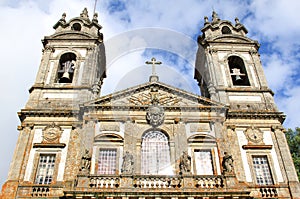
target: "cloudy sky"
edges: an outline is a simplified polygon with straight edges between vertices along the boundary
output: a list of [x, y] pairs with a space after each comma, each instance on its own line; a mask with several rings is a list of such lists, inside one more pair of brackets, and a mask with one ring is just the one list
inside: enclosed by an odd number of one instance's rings
[[[195, 40], [200, 33], [204, 16], [211, 16], [212, 10], [216, 11], [222, 19], [234, 21], [235, 16], [239, 18], [249, 31], [248, 36], [260, 42], [261, 46], [260, 52], [261, 58], [270, 87], [275, 93], [275, 99], [280, 110], [287, 114], [287, 118], [284, 124], [285, 128], [293, 128], [300, 125], [300, 120], [298, 115], [300, 111], [300, 83], [299, 79], [300, 55], [300, 23], [299, 19], [300, 1], [296, 0], [160, 0], [123, 0], [97, 0], [96, 11], [99, 15], [99, 22], [103, 27], [102, 31], [109, 56], [107, 65], [108, 71], [108, 76], [103, 85], [102, 95], [107, 94], [126, 87], [146, 82], [151, 70], [145, 66], [144, 62], [154, 56], [163, 63], [157, 70], [161, 81], [190, 91], [199, 94], [196, 83], [193, 79], [193, 68], [197, 46]], [[1, 32], [0, 43], [1, 61], [0, 84], [2, 96], [0, 100], [2, 115], [0, 122], [1, 126], [0, 155], [1, 159], [0, 170], [0, 186], [6, 180], [9, 166], [13, 153], [18, 134], [16, 129], [19, 124], [17, 113], [25, 104], [28, 98], [28, 89], [33, 85], [41, 57], [42, 51], [41, 39], [46, 35], [50, 35], [54, 32], [52, 27], [60, 18], [63, 12], [67, 13], [67, 20], [80, 14], [84, 7], [88, 7], [90, 18], [94, 9], [95, 0], [0, 0], [0, 18]], [[119, 44], [118, 48], [111, 48], [108, 44]]]

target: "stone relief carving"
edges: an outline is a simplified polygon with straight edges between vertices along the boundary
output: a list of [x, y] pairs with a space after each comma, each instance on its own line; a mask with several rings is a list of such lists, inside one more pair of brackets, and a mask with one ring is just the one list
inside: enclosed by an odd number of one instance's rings
[[147, 111], [146, 115], [146, 119], [148, 123], [154, 127], [161, 126], [159, 125], [163, 124], [164, 120], [164, 111], [162, 107], [161, 108], [158, 104], [154, 104], [150, 106]]
[[191, 158], [187, 153], [186, 151], [183, 151], [183, 153], [180, 158], [179, 169], [180, 167], [180, 174], [189, 174], [191, 171]]
[[224, 156], [222, 162], [222, 174], [224, 175], [229, 174], [233, 174], [233, 160], [232, 155], [230, 155], [226, 152], [224, 152]]
[[247, 138], [249, 143], [253, 143], [255, 144], [262, 143], [263, 139], [263, 132], [259, 129], [256, 128], [252, 126], [252, 127], [249, 128], [245, 130], [245, 134]]
[[42, 135], [43, 139], [42, 143], [59, 143], [59, 139], [60, 139], [62, 133], [62, 129], [58, 126], [54, 124], [56, 123], [51, 123], [53, 124], [49, 125], [43, 129]]
[[121, 172], [124, 174], [133, 174], [134, 168], [134, 161], [132, 153], [131, 155], [127, 150], [124, 156], [123, 155], [123, 160]]
[[[177, 105], [183, 100], [181, 99], [180, 99], [176, 96], [172, 94], [167, 93], [163, 93], [159, 92], [156, 96], [159, 104], [163, 105], [167, 105], [171, 106], [173, 105]], [[152, 94], [150, 93], [142, 93], [134, 95], [133, 95], [128, 99], [130, 103], [134, 104], [135, 105], [150, 105], [152, 102]]]

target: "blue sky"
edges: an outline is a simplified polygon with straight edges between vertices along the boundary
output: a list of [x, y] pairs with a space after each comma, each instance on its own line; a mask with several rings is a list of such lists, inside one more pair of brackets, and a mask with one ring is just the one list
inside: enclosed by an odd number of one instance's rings
[[[232, 21], [238, 17], [248, 30], [248, 37], [259, 41], [261, 45], [260, 54], [270, 88], [275, 92], [275, 99], [279, 109], [287, 114], [287, 118], [284, 124], [285, 128], [293, 128], [300, 125], [298, 114], [300, 110], [300, 84], [299, 80], [300, 54], [300, 23], [299, 19], [300, 1], [296, 0], [202, 0], [149, 0], [145, 1], [137, 0], [98, 0], [96, 10], [99, 15], [99, 22], [103, 27], [102, 31], [109, 56], [107, 78], [104, 82], [102, 94], [107, 94], [126, 87], [146, 82], [151, 72], [150, 68], [145, 66], [145, 61], [150, 59], [154, 56], [164, 64], [157, 68], [161, 81], [199, 94], [196, 83], [193, 79], [193, 67], [197, 45], [195, 40], [199, 34], [204, 22], [204, 16], [210, 17], [213, 9], [219, 14], [220, 18]], [[29, 95], [27, 90], [33, 85], [40, 61], [42, 46], [40, 41], [43, 37], [54, 33], [52, 27], [60, 18], [65, 11], [68, 19], [79, 16], [84, 7], [88, 8], [91, 18], [95, 0], [0, 0], [0, 23], [1, 27], [0, 50], [2, 59], [0, 79], [2, 95], [0, 102], [2, 113], [1, 123], [2, 129], [1, 133], [0, 154], [1, 159], [0, 170], [0, 184], [3, 184], [7, 176], [9, 165], [18, 135], [17, 128], [19, 122], [16, 112], [24, 107]]]

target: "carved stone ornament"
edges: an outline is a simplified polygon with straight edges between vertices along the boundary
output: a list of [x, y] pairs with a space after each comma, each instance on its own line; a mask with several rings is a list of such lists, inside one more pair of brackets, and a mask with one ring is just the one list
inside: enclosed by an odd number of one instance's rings
[[224, 152], [224, 156], [222, 162], [222, 174], [224, 175], [229, 174], [233, 174], [233, 163], [234, 159], [233, 161], [232, 155], [230, 155], [226, 152]]
[[263, 141], [263, 132], [260, 130], [256, 128], [254, 128], [253, 126], [251, 127], [247, 129], [246, 128], [245, 134], [247, 138], [250, 143], [255, 143], [255, 144], [259, 143]]
[[163, 124], [164, 120], [164, 109], [158, 105], [156, 104], [152, 105], [148, 108], [146, 115], [146, 119], [148, 123], [154, 127], [161, 126], [159, 125]]
[[42, 143], [59, 143], [59, 140], [61, 136], [62, 130], [61, 128], [53, 123], [52, 124], [44, 128], [42, 134], [43, 139]]

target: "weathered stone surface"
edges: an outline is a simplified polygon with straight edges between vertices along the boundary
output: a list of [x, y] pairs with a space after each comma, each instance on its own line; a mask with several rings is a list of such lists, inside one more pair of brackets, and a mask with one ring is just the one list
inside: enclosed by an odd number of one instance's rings
[[[103, 197], [121, 199], [146, 198], [201, 199], [254, 198], [300, 198], [300, 187], [284, 135], [282, 125], [285, 117], [276, 107], [272, 92], [268, 87], [258, 53], [259, 44], [246, 36], [247, 31], [237, 18], [235, 25], [218, 17], [217, 13], [213, 12], [212, 21], [205, 18], [203, 33], [198, 39], [199, 47], [196, 64], [195, 78], [199, 83], [202, 97], [160, 82], [155, 78], [150, 78], [149, 82], [104, 96], [100, 96], [101, 87], [105, 76], [105, 51], [96, 14], [90, 21], [86, 8], [80, 16], [67, 22], [64, 15], [55, 25], [55, 34], [45, 38], [42, 59], [35, 83], [30, 90], [30, 96], [25, 108], [18, 113], [22, 124], [18, 129], [20, 133], [7, 181], [2, 188], [2, 198], [96, 198]], [[66, 72], [64, 79], [73, 75], [72, 82], [60, 82], [60, 75]], [[72, 71], [64, 71], [67, 63], [71, 63]]]

